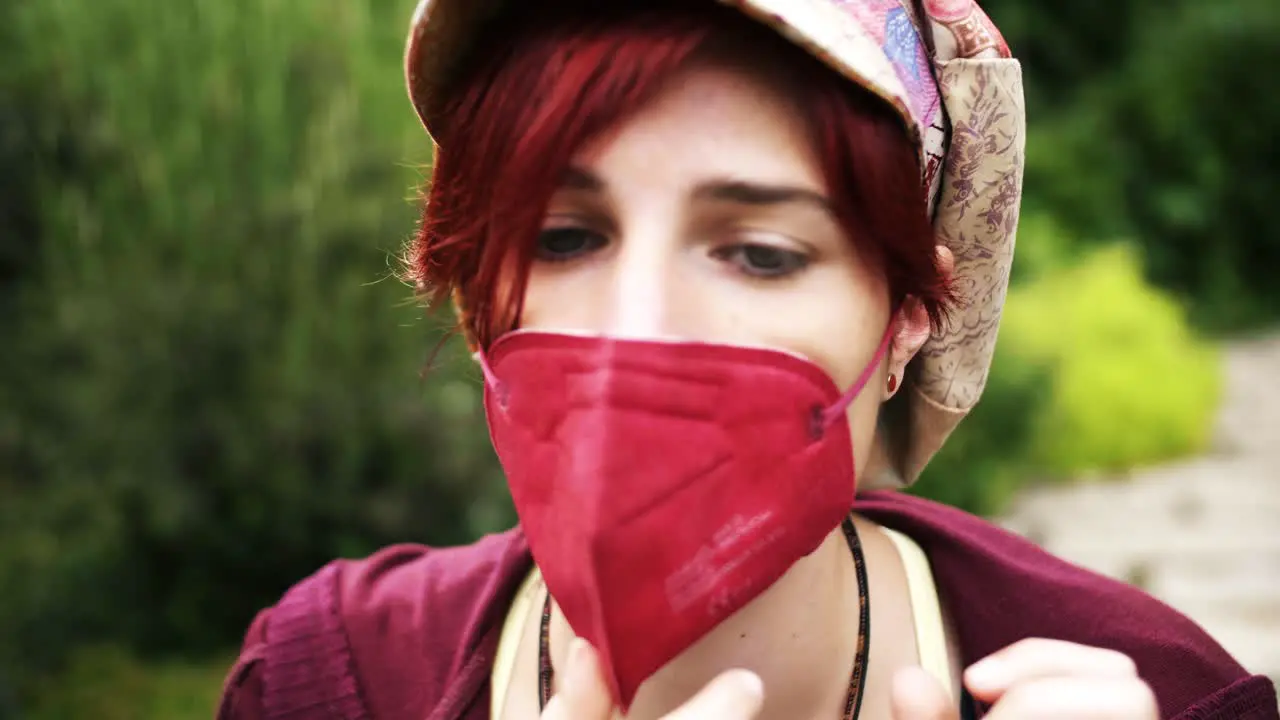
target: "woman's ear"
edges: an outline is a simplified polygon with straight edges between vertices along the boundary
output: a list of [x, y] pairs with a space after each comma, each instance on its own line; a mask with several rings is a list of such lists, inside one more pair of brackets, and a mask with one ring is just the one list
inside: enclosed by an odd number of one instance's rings
[[[894, 319], [895, 330], [887, 360], [887, 375], [882, 398], [886, 401], [893, 396], [902, 385], [907, 365], [929, 339], [932, 330], [929, 317], [923, 304], [916, 297], [908, 297], [898, 311]], [[945, 284], [949, 284], [954, 270], [954, 258], [950, 250], [943, 245], [936, 246], [937, 266]]]
[[883, 401], [893, 397], [902, 384], [908, 363], [917, 354], [931, 334], [930, 320], [923, 304], [914, 297], [908, 297], [899, 310], [894, 320], [895, 329], [887, 360], [887, 375], [883, 393]]

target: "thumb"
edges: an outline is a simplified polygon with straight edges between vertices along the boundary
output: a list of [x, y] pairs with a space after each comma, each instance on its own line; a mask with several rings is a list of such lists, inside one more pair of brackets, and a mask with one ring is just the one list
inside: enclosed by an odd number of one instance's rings
[[662, 720], [703, 720], [710, 717], [719, 720], [750, 720], [758, 716], [763, 706], [763, 687], [760, 678], [754, 673], [744, 670], [729, 670], [716, 677], [692, 699]]
[[947, 246], [939, 244], [935, 247], [936, 265], [941, 275], [949, 282], [953, 275], [955, 270], [955, 257], [953, 252]]
[[920, 667], [912, 667], [899, 670], [893, 677], [891, 697], [892, 716], [894, 720], [958, 720], [958, 711], [951, 698], [947, 697], [940, 683]]
[[548, 703], [541, 716], [541, 720], [604, 720], [610, 716], [613, 703], [602, 675], [597, 655], [586, 641], [576, 637], [571, 640], [562, 687]]

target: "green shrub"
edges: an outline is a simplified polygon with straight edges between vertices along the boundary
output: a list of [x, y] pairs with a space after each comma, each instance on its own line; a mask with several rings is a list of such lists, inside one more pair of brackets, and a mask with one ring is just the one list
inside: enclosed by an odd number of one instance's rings
[[[1280, 265], [1280, 227], [1274, 221], [1274, 198], [1280, 189], [1274, 169], [1280, 162], [1280, 102], [1267, 69], [1280, 64], [1280, 4], [1272, 0], [1217, 0], [1210, 2], [1059, 3], [1051, 7], [1012, 0], [998, 2], [1031, 41], [1017, 47], [1030, 51], [1028, 87], [1041, 102], [1031, 104], [1027, 183], [1028, 203], [1056, 214], [1078, 236], [1086, 238], [1131, 237], [1144, 251], [1143, 267], [1147, 278], [1188, 303], [1192, 323], [1219, 332], [1266, 325], [1280, 320], [1280, 287], [1274, 282], [1274, 268]], [[1043, 88], [1046, 70], [1061, 70], [1063, 78], [1078, 77], [1075, 86]], [[1062, 23], [1076, 32], [1064, 31], [1054, 22], [1065, 15], [1106, 17], [1105, 21]]]
[[1019, 220], [1017, 244], [1014, 265], [1010, 280], [1011, 287], [1016, 288], [1031, 284], [1079, 262], [1089, 246], [1084, 246], [1064, 228], [1056, 217], [1044, 212], [1024, 211]]
[[1052, 388], [1047, 404], [1036, 413], [1028, 460], [1036, 471], [1057, 475], [1094, 471], [1118, 470], [1178, 457], [1203, 449], [1207, 441], [1219, 395], [1220, 375], [1215, 351], [1191, 333], [1183, 310], [1166, 295], [1143, 282], [1138, 254], [1128, 245], [1117, 245], [1099, 249], [1080, 262], [1011, 292], [1003, 320], [999, 353], [1004, 361], [1050, 368]]
[[98, 720], [207, 720], [214, 715], [224, 679], [234, 659], [224, 656], [197, 663], [177, 661], [163, 664], [143, 664], [118, 646], [92, 646], [78, 650], [64, 672], [41, 683], [28, 716], [31, 720], [82, 720], [89, 717]]
[[141, 652], [208, 652], [235, 644], [255, 611], [333, 556], [362, 554], [393, 541], [461, 542], [511, 522], [509, 503], [484, 433], [475, 372], [454, 343], [447, 346], [429, 383], [418, 378], [447, 318], [423, 319], [404, 286], [388, 279], [390, 258], [415, 223], [414, 188], [430, 148], [404, 94], [400, 54], [413, 0], [340, 2], [229, 0], [162, 3], [0, 2], [0, 80], [24, 105], [0, 110], [0, 157], [21, 159], [23, 193], [3, 211], [26, 210], [3, 234], [0, 333], [0, 679], [23, 678], [56, 665], [80, 643], [116, 639]]
[[1020, 486], [1039, 479], [1126, 469], [1179, 457], [1205, 448], [1218, 400], [1220, 377], [1216, 352], [1190, 330], [1184, 312], [1170, 297], [1143, 281], [1136, 250], [1125, 244], [1098, 247], [1083, 254], [1051, 216], [1032, 213], [1021, 224], [1013, 287], [1006, 302], [995, 359], [983, 398], [923, 474], [913, 492], [983, 515], [999, 514]]

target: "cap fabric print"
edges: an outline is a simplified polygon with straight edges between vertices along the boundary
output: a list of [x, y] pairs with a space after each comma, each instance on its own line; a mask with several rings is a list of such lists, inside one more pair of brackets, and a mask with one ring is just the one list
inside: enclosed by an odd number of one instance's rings
[[[1025, 144], [1025, 116], [1021, 69], [995, 25], [973, 0], [717, 0], [766, 25], [889, 104], [899, 116], [920, 157], [922, 191], [928, 194], [937, 241], [951, 250], [955, 259], [953, 278], [960, 303], [946, 327], [934, 333], [908, 367], [903, 387], [882, 413], [881, 440], [860, 489], [899, 487], [913, 483], [953, 430], [979, 400], [989, 372], [1011, 269], [1022, 188]], [[479, 41], [486, 21], [510, 5], [502, 0], [422, 0], [413, 15], [404, 63], [410, 98], [429, 135], [448, 103], [447, 92], [468, 49]]]

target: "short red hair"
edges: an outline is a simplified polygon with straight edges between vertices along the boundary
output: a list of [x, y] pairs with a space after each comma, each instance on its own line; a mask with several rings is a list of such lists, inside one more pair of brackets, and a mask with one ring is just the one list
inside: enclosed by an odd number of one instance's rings
[[407, 278], [435, 304], [455, 297], [463, 330], [481, 349], [518, 324], [534, 246], [546, 208], [577, 148], [639, 110], [693, 59], [706, 55], [778, 79], [805, 114], [837, 216], [860, 254], [882, 267], [894, 306], [910, 295], [922, 301], [936, 329], [952, 296], [936, 263], [935, 242], [917, 156], [902, 122], [887, 104], [740, 12], [714, 3], [683, 0], [562, 0], [556, 3], [520, 3], [486, 32], [485, 41], [465, 64], [468, 73], [454, 84], [444, 120], [432, 127], [438, 146], [419, 229], [404, 253]]

